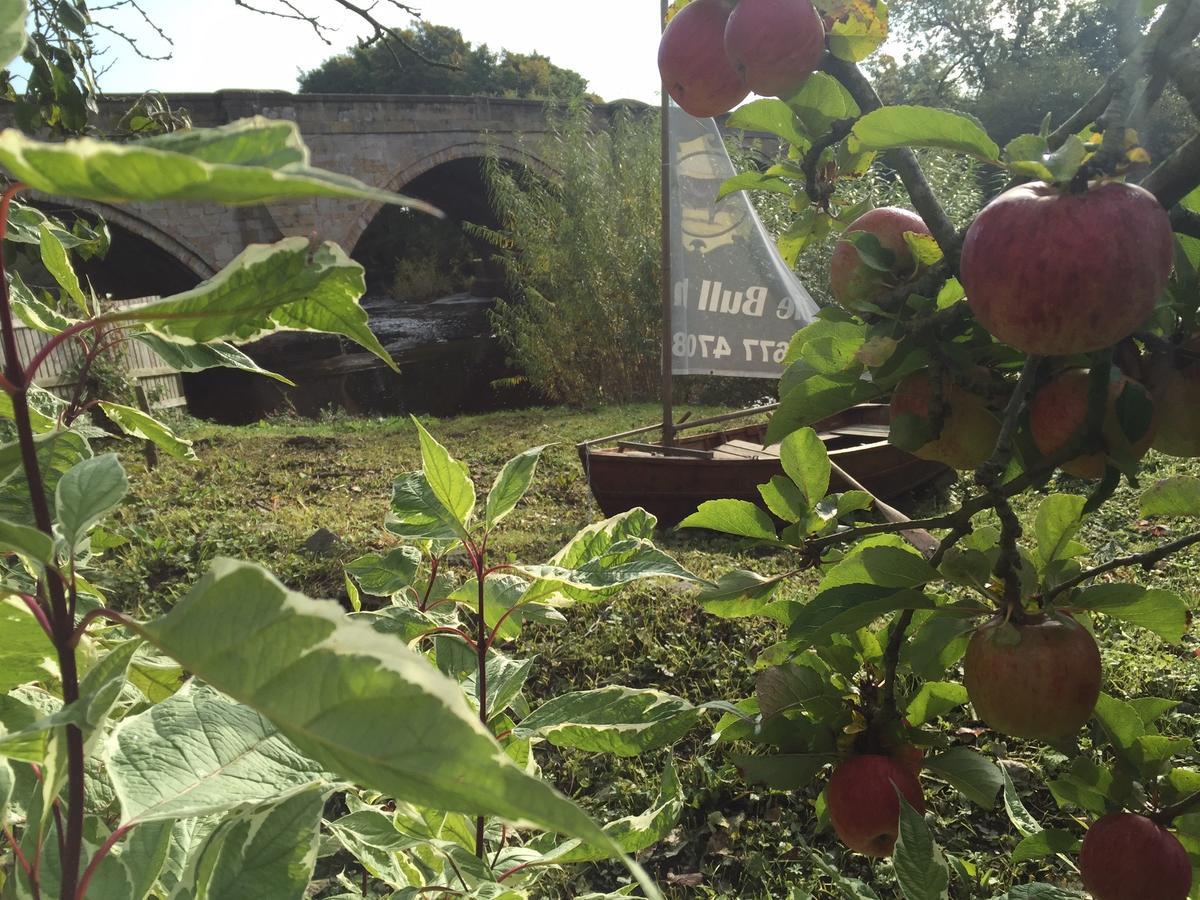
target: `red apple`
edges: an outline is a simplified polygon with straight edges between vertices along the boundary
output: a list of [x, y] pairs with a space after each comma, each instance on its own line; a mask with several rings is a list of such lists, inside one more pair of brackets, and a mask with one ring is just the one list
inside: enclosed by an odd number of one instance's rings
[[817, 68], [824, 50], [825, 32], [821, 18], [809, 0], [741, 0], [728, 19], [724, 35], [724, 48], [729, 60], [741, 74], [745, 87], [759, 95], [787, 97], [794, 93]]
[[[1118, 410], [1118, 404], [1130, 406], [1139, 404], [1152, 413], [1155, 408], [1153, 399], [1144, 386], [1113, 367], [1109, 387], [1108, 400], [1101, 431], [1103, 449], [1077, 457], [1061, 465], [1063, 471], [1081, 478], [1096, 480], [1104, 475], [1107, 458], [1117, 452], [1138, 460], [1147, 452], [1154, 437], [1154, 416], [1148, 416], [1141, 434], [1126, 434]], [[1071, 369], [1062, 373], [1034, 393], [1030, 403], [1030, 431], [1035, 444], [1042, 454], [1049, 455], [1057, 452], [1071, 441], [1086, 421], [1090, 377], [1087, 369]]]
[[1180, 349], [1191, 356], [1172, 351], [1153, 358], [1150, 364], [1150, 387], [1155, 401], [1156, 417], [1156, 432], [1152, 445], [1154, 449], [1171, 456], [1192, 458], [1200, 456], [1200, 334], [1196, 334], [1181, 345]]
[[1131, 334], [1148, 317], [1167, 282], [1173, 261], [1173, 239], [1168, 216], [1153, 195], [1138, 186], [1110, 181], [1082, 192], [1072, 194], [1040, 181], [1014, 187], [993, 200], [976, 218], [966, 233], [961, 255], [960, 278], [975, 316], [994, 337], [1027, 354], [1064, 355], [1088, 352], [1113, 345]]
[[[941, 390], [943, 409], [940, 433], [932, 440], [911, 452], [920, 458], [940, 462], [959, 470], [973, 470], [987, 460], [995, 445], [1000, 431], [1000, 422], [988, 409], [982, 398], [943, 378]], [[893, 423], [902, 414], [911, 413], [932, 427], [930, 420], [933, 384], [928, 371], [920, 371], [906, 377], [895, 389], [890, 403], [890, 419]]]
[[909, 744], [904, 744], [893, 748], [890, 752], [891, 757], [901, 764], [915, 777], [919, 776], [922, 769], [925, 752], [923, 748]]
[[894, 288], [920, 274], [921, 268], [915, 261], [904, 237], [905, 231], [929, 236], [929, 230], [921, 218], [908, 210], [892, 207], [881, 207], [865, 213], [848, 226], [843, 235], [864, 231], [875, 236], [882, 247], [894, 254], [895, 264], [891, 271], [885, 272], [871, 267], [864, 263], [853, 243], [843, 237], [837, 242], [832, 255], [830, 267], [831, 288], [835, 298], [841, 305], [850, 309], [859, 309], [876, 302]]
[[923, 813], [925, 809], [923, 795], [916, 776], [907, 765], [890, 756], [870, 754], [850, 756], [834, 769], [827, 790], [827, 803], [831, 821], [840, 840], [851, 850], [871, 856], [882, 857], [890, 855], [897, 839], [900, 810], [897, 788], [914, 808]]
[[663, 83], [672, 99], [690, 115], [705, 118], [725, 113], [738, 104], [748, 93], [740, 74], [729, 61], [724, 50], [724, 35], [726, 24], [734, 7], [734, 0], [692, 0], [673, 17], [661, 36], [658, 54], [658, 64]]
[[976, 630], [969, 641], [964, 660], [964, 685], [979, 717], [993, 730], [1015, 737], [1057, 744], [1073, 737], [1090, 717], [1100, 694], [1101, 662], [1096, 642], [1088, 631], [1070, 618], [1030, 616], [1018, 624], [996, 617]]
[[1084, 837], [1079, 859], [1080, 874], [1084, 885], [1096, 900], [1186, 900], [1191, 889], [1192, 867], [1186, 850], [1174, 835], [1148, 818], [1132, 813], [1118, 812], [1105, 815], [1091, 826]]

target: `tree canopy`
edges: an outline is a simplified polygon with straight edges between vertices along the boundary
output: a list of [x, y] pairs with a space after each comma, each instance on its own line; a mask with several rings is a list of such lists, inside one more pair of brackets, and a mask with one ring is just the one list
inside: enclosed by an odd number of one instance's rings
[[420, 21], [400, 34], [425, 60], [410, 55], [398, 60], [389, 48], [380, 43], [352, 48], [327, 60], [300, 78], [301, 92], [435, 94], [570, 99], [586, 96], [587, 81], [576, 72], [556, 66], [546, 56], [536, 53], [526, 54], [503, 50], [494, 53], [486, 44], [471, 45], [456, 28]]
[[[1049, 112], [1053, 124], [1060, 124], [1092, 94], [1125, 56], [1138, 34], [1123, 34], [1120, 22], [1132, 23], [1126, 30], [1137, 31], [1150, 18], [1125, 15], [1121, 7], [1130, 0], [1113, 3], [1102, 0], [1074, 0], [1049, 4], [1041, 0], [905, 0], [890, 5], [892, 33], [906, 50], [898, 56], [881, 56], [870, 65], [880, 94], [886, 103], [903, 103], [956, 108], [975, 115], [1001, 144], [1021, 133], [1037, 132], [1041, 117]], [[1168, 86], [1160, 103], [1138, 130], [1143, 142], [1156, 156], [1179, 142], [1178, 124], [1188, 118], [1182, 99]]]

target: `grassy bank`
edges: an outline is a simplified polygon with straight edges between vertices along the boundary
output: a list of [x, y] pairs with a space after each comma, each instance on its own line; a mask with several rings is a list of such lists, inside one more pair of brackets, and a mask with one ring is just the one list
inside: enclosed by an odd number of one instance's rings
[[[113, 531], [127, 542], [110, 551], [99, 580], [126, 609], [145, 615], [167, 606], [219, 555], [261, 561], [290, 586], [314, 596], [340, 598], [344, 593], [342, 565], [363, 553], [394, 544], [382, 527], [393, 477], [420, 465], [414, 429], [407, 420], [338, 420], [318, 422], [279, 421], [240, 429], [198, 425], [189, 430], [202, 460], [198, 464], [169, 460], [147, 473], [135, 452], [127, 455], [133, 489]], [[609, 604], [568, 609], [566, 624], [530, 627], [522, 636], [524, 651], [540, 658], [529, 693], [542, 696], [611, 683], [666, 689], [696, 702], [740, 698], [752, 692], [756, 653], [779, 637], [778, 625], [750, 620], [725, 621], [703, 614], [685, 585], [661, 583], [628, 591]], [[804, 842], [829, 852], [836, 864], [891, 891], [889, 865], [845, 854], [828, 834], [815, 836], [812, 802], [821, 784], [790, 796], [747, 786], [701, 727], [673, 750], [689, 805], [671, 838], [644, 855], [648, 866], [675, 897], [790, 897], [793, 887], [829, 897], [829, 884], [814, 873]], [[527, 446], [558, 442], [546, 452], [533, 487], [493, 546], [498, 559], [542, 562], [582, 526], [600, 517], [580, 472], [574, 442], [654, 421], [657, 409], [638, 406], [596, 411], [530, 410], [425, 422], [437, 438], [468, 464], [477, 483], [489, 484], [505, 460]], [[1146, 632], [1103, 623], [1107, 690], [1117, 694], [1140, 693], [1186, 701], [1168, 721], [1170, 731], [1199, 736], [1200, 661], [1193, 656], [1194, 640], [1172, 648]], [[1048, 865], [1062, 879], [1070, 874], [1064, 862], [1011, 864], [1007, 858], [1018, 837], [1001, 809], [984, 814], [947, 787], [926, 779], [938, 840], [980, 873], [977, 894], [957, 886], [955, 896], [994, 896], [1014, 881], [1029, 880]], [[538, 755], [548, 778], [604, 818], [639, 812], [651, 803], [668, 752], [619, 761], [548, 749]], [[1048, 824], [1069, 824], [1043, 787], [1064, 758], [1043, 748], [1018, 744], [997, 746], [962, 713], [946, 725], [959, 739], [1000, 753], [1034, 813]], [[738, 566], [768, 573], [790, 566], [787, 557], [705, 534], [667, 532], [660, 544], [700, 575]], [[1090, 523], [1082, 536], [1098, 560], [1152, 545], [1162, 534], [1137, 517], [1134, 491], [1124, 487], [1104, 517]], [[1171, 559], [1147, 579], [1179, 591], [1194, 604], [1200, 581], [1200, 556], [1194, 553]], [[604, 867], [566, 873], [555, 888], [558, 897], [615, 885], [619, 870]], [[1147, 479], [1186, 469], [1158, 458]], [[927, 512], [948, 498], [923, 497], [911, 512]], [[816, 580], [800, 578], [786, 589], [802, 597]], [[1026, 498], [1019, 513], [1030, 522], [1038, 498]], [[1083, 491], [1082, 484], [1063, 480], [1048, 489]], [[320, 528], [337, 537], [310, 542]]]

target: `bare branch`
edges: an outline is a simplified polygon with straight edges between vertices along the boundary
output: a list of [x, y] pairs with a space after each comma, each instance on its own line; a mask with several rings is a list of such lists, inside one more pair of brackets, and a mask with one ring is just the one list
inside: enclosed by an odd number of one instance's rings
[[1170, 209], [1178, 203], [1200, 184], [1200, 134], [1192, 136], [1146, 176], [1140, 185], [1152, 193], [1166, 209]]
[[[367, 4], [346, 0], [328, 0], [356, 16], [371, 27], [371, 33], [359, 42], [359, 47], [368, 47], [380, 42], [386, 47], [398, 66], [404, 65], [396, 49], [397, 45], [407, 54], [428, 65], [451, 70], [458, 70], [458, 65], [429, 57], [409, 41], [401, 30], [385, 24], [375, 14], [375, 9], [382, 1], [390, 7], [414, 18], [421, 18], [420, 10], [399, 0], [377, 0]], [[232, 0], [235, 6], [260, 14], [306, 23], [326, 44], [332, 45], [331, 35], [334, 29], [322, 23], [319, 17], [302, 11], [292, 0], [258, 0], [258, 4], [245, 0]], [[275, 4], [276, 8], [260, 4]]]

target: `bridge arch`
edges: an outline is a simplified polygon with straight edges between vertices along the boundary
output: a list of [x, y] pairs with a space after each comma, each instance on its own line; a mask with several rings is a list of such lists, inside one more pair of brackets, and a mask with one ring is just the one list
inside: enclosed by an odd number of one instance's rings
[[[387, 190], [399, 193], [406, 193], [406, 188], [419, 178], [432, 172], [440, 166], [464, 160], [483, 160], [492, 154], [503, 161], [523, 167], [543, 177], [554, 179], [557, 173], [526, 146], [526, 142], [519, 140], [512, 142], [497, 140], [470, 140], [446, 146], [402, 166], [382, 187]], [[376, 202], [365, 207], [354, 223], [350, 234], [345, 237], [343, 246], [352, 256], [365, 232], [387, 204]]]
[[119, 299], [152, 295], [165, 295], [189, 289], [216, 272], [212, 264], [176, 237], [128, 208], [87, 201], [71, 200], [34, 194], [30, 198], [33, 205], [69, 224], [76, 217], [88, 220], [103, 219], [109, 227], [112, 240], [109, 252], [104, 259], [76, 261], [77, 268], [92, 281], [99, 293], [110, 293]]

